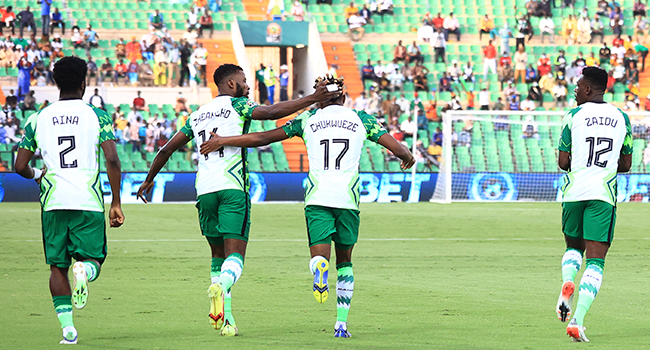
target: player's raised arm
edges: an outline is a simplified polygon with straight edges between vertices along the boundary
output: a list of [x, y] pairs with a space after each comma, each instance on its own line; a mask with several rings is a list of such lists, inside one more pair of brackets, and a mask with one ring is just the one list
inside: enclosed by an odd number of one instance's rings
[[318, 84], [315, 88], [315, 92], [312, 94], [296, 100], [280, 102], [270, 106], [257, 106], [252, 113], [252, 119], [259, 120], [274, 120], [282, 118], [297, 112], [300, 110], [308, 107], [315, 103], [322, 102], [338, 97], [343, 92], [339, 89], [333, 90], [333, 87], [329, 87], [324, 84]]
[[400, 158], [401, 162], [401, 169], [407, 169], [411, 168], [415, 164], [415, 160], [413, 156], [409, 150], [402, 144], [393, 138], [390, 134], [386, 133], [379, 138], [377, 142], [378, 143], [392, 152], [396, 157]]
[[[143, 202], [148, 203], [144, 195], [145, 193], [149, 194], [154, 185], [153, 181], [155, 177], [167, 162], [173, 153], [186, 144], [191, 141], [190, 137], [186, 135], [186, 131], [192, 133], [190, 128], [184, 126], [181, 130], [174, 135], [159, 151], [154, 158], [146, 179], [141, 185], [137, 194], [137, 198], [141, 198]], [[191, 121], [188, 119], [187, 124]]]
[[224, 146], [241, 147], [257, 147], [267, 145], [271, 143], [281, 141], [289, 138], [289, 137], [282, 127], [277, 129], [261, 132], [251, 133], [238, 136], [227, 137], [223, 137], [211, 132], [212, 138], [200, 145], [200, 152], [202, 155], [206, 155]]
[[109, 213], [110, 225], [112, 227], [120, 227], [124, 222], [124, 215], [121, 209], [121, 201], [120, 197], [121, 187], [121, 164], [117, 152], [115, 142], [114, 140], [108, 140], [100, 144], [106, 160], [106, 169], [112, 193], [112, 201]]

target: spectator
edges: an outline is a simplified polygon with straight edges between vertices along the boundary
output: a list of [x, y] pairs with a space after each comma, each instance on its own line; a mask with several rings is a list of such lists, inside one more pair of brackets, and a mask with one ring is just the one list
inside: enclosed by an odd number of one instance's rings
[[354, 41], [358, 41], [362, 39], [365, 31], [366, 30], [362, 27], [366, 24], [366, 20], [362, 17], [361, 17], [358, 12], [351, 15], [348, 19], [349, 28], [349, 32], [350, 38]]
[[544, 52], [539, 59], [537, 63], [538, 75], [541, 77], [551, 72], [552, 67], [550, 65], [550, 60]]
[[435, 32], [436, 31], [439, 30], [437, 29], [444, 30], [444, 20], [442, 17], [441, 13], [440, 12], [436, 15], [438, 16], [432, 20], [432, 24]]
[[466, 64], [465, 68], [463, 70], [463, 77], [464, 82], [469, 83], [473, 83], [475, 82], [475, 78], [473, 74], [473, 67], [471, 66], [471, 62], [468, 61]]
[[127, 43], [125, 43], [124, 39], [120, 38], [115, 46], [116, 59], [117, 58], [126, 58], [127, 53], [126, 52], [126, 47]]
[[192, 31], [192, 28], [188, 28], [186, 32], [184, 33], [183, 38], [187, 44], [188, 44], [191, 46], [195, 45], [197, 41], [198, 35], [198, 34]]
[[508, 54], [506, 53], [508, 52], [503, 52], [501, 57], [499, 58], [498, 69], [497, 67], [498, 76], [501, 81], [501, 88], [503, 88], [503, 82], [511, 79], [514, 78], [514, 71], [512, 77], [509, 79], [501, 79], [508, 75], [506, 73], [505, 76], [503, 72], [506, 67], [506, 66], [511, 67], [512, 65], [512, 60]]
[[421, 48], [420, 47], [416, 42], [414, 39], [413, 43], [406, 48], [407, 53], [408, 57], [407, 56], [408, 62], [415, 62], [419, 64], [421, 64], [424, 62], [424, 58], [421, 52]]
[[288, 96], [288, 88], [289, 78], [290, 76], [288, 70], [288, 65], [285, 64], [280, 66], [280, 73], [279, 77], [280, 89], [280, 101], [288, 101], [289, 97]]
[[204, 86], [207, 86], [207, 64], [208, 50], [203, 47], [203, 43], [199, 43], [197, 48], [195, 49], [193, 54], [195, 62], [199, 65], [200, 69], [200, 75]]
[[397, 45], [394, 50], [394, 59], [398, 61], [405, 61], [407, 58], [407, 51], [406, 47], [402, 45], [402, 40], [399, 40]]
[[600, 36], [601, 38], [601, 43], [603, 43], [604, 37], [604, 25], [602, 21], [599, 16], [600, 15], [595, 15], [594, 18], [591, 23], [591, 37], [589, 43], [593, 43], [592, 42], [595, 36]]
[[[207, 10], [208, 2], [208, 0], [194, 0], [194, 4], [195, 8], [199, 11], [204, 12]], [[220, 4], [220, 2], [218, 3]], [[218, 5], [220, 6], [222, 5]]]
[[615, 46], [623, 46], [625, 41], [624, 40], [619, 33], [614, 39], [612, 45]]
[[210, 34], [209, 38], [212, 38], [212, 36], [214, 32], [214, 27], [213, 20], [208, 11], [206, 11], [201, 17], [199, 22], [200, 24], [198, 36], [200, 38], [204, 37], [203, 36], [203, 31], [206, 30], [210, 30]]
[[519, 111], [520, 109], [518, 95], [513, 95], [515, 94], [511, 95], [506, 99], [510, 102], [509, 103], [508, 110], [513, 111]]
[[366, 96], [366, 95], [365, 91], [362, 91], [360, 95], [360, 96], [355, 99], [354, 109], [359, 110], [365, 110], [368, 106], [369, 100]]
[[613, 71], [613, 78], [614, 78], [616, 82], [620, 82], [623, 83], [625, 79], [625, 69], [623, 61], [623, 59], [617, 59]]
[[90, 97], [89, 102], [89, 104], [95, 107], [100, 109], [105, 110], [105, 106], [103, 98], [99, 95], [99, 91], [96, 87], [94, 90], [94, 94]]
[[[265, 84], [264, 71], [265, 73], [266, 67], [262, 64], [260, 64], [260, 69], [258, 69], [255, 73], [255, 78], [257, 82], [257, 86], [259, 98], [259, 102], [260, 104], [264, 104], [268, 98], [268, 93], [267, 88]], [[370, 60], [368, 60], [368, 63], [370, 63]], [[182, 83], [181, 85], [178, 86], [182, 86]]]
[[556, 108], [566, 107], [567, 94], [567, 90], [566, 85], [560, 83], [560, 82], [563, 78], [564, 77], [560, 76], [561, 79], [557, 79], [552, 89], [552, 93], [556, 102]]
[[520, 107], [522, 111], [534, 111], [536, 107], [535, 104], [535, 103], [531, 98], [529, 94], [524, 100], [524, 101], [521, 102]]
[[513, 37], [512, 33], [508, 26], [507, 21], [502, 28], [498, 31], [499, 36], [501, 39], [501, 43], [500, 50], [501, 52], [505, 52], [507, 56], [510, 56], [510, 50], [509, 39]]
[[134, 87], [138, 85], [138, 74], [139, 64], [134, 60], [128, 63], [126, 70], [126, 76], [128, 81], [125, 83], [129, 83]]
[[382, 19], [384, 15], [393, 15], [393, 1], [391, 0], [379, 0], [378, 3], [378, 7], [379, 13], [382, 17]]
[[178, 47], [178, 43], [175, 41], [169, 51], [167, 59], [167, 70], [168, 74], [167, 81], [167, 87], [171, 87], [176, 84], [173, 84], [174, 75], [178, 81], [180, 74], [180, 69], [179, 65], [180, 57], [180, 51]]
[[626, 51], [626, 50], [623, 45], [617, 42], [611, 50], [611, 53], [615, 55], [617, 59], [623, 59], [625, 55]]
[[429, 43], [427, 42], [431, 42], [431, 40], [434, 34], [434, 29], [431, 18], [429, 13], [427, 13], [422, 21], [422, 25], [418, 30], [418, 38], [423, 41]]
[[420, 130], [427, 130], [428, 128], [428, 120], [426, 116], [425, 111], [424, 109], [419, 109], [417, 112], [417, 129]]
[[65, 35], [65, 22], [62, 17], [62, 15], [59, 11], [58, 7], [57, 6], [52, 14], [51, 12], [50, 18], [51, 16], [50, 33], [53, 34], [54, 32], [54, 28], [57, 27], [61, 28], [62, 32], [62, 35]]
[[649, 31], [650, 25], [648, 21], [645, 17], [638, 16], [635, 20], [633, 26], [635, 35], [637, 35], [639, 39], [643, 36], [643, 43], [647, 42], [647, 39]]
[[102, 82], [113, 81], [114, 76], [113, 67], [108, 57], [107, 57], [104, 62], [101, 66], [101, 76], [100, 78]]
[[41, 9], [42, 29], [42, 35], [45, 36], [49, 34], [50, 30], [50, 17], [51, 13], [50, 12], [51, 8], [52, 0], [40, 0], [38, 1], [41, 5]]
[[526, 83], [529, 84], [534, 83], [532, 82], [537, 82], [538, 78], [538, 77], [536, 69], [533, 68], [532, 64], [528, 64], [527, 68], [526, 69]]
[[458, 65], [458, 61], [456, 60], [452, 60], [452, 64], [447, 68], [447, 73], [450, 78], [454, 83], [458, 83], [460, 81], [461, 69]]
[[519, 45], [523, 45], [525, 50], [526, 36], [528, 36], [528, 43], [532, 39], [534, 32], [530, 21], [528, 15], [525, 16], [518, 21], [518, 28], [517, 26], [518, 31], [516, 39], [516, 47], [519, 47]]
[[488, 34], [490, 35], [490, 39], [493, 39], [493, 35], [492, 31], [495, 29], [494, 21], [486, 14], [481, 20], [479, 26], [480, 30], [479, 31], [479, 40], [482, 40], [482, 35], [484, 34]]
[[358, 7], [356, 6], [354, 2], [350, 1], [349, 6], [344, 9], [344, 13], [347, 21], [348, 19], [354, 15], [355, 15], [360, 12]]
[[183, 96], [182, 92], [179, 92], [179, 94], [177, 98], [175, 108], [174, 107], [175, 112], [180, 114], [181, 112], [185, 112], [189, 113], [193, 112], [188, 108], [186, 104], [187, 101]]
[[483, 86], [481, 90], [478, 95], [480, 110], [489, 110], [490, 95], [489, 90], [489, 81], [487, 86]]
[[605, 0], [599, 0], [597, 6], [598, 6], [596, 12], [599, 16], [608, 16], [610, 7], [607, 1]]
[[637, 42], [635, 46], [634, 45], [634, 50], [638, 53], [639, 57], [639, 61], [641, 62], [641, 72], [645, 72], [645, 62], [646, 58], [648, 55], [648, 48], [645, 46]]
[[265, 84], [267, 88], [268, 94], [268, 100], [272, 106], [274, 104], [275, 96], [275, 85], [277, 81], [277, 75], [273, 69], [272, 65], [270, 63], [269, 66], [265, 69], [264, 74]]
[[545, 92], [551, 93], [555, 85], [555, 79], [552, 73], [547, 74], [540, 77], [539, 85], [543, 93], [547, 93]]
[[146, 102], [144, 98], [142, 98], [141, 93], [141, 91], [137, 91], [137, 97], [132, 101], [133, 109], [136, 111], [143, 111], [145, 110]]
[[304, 21], [304, 13], [305, 13], [304, 9], [300, 0], [296, 0], [293, 5], [291, 9], [291, 15], [294, 16], [294, 21]]
[[99, 85], [100, 80], [100, 75], [98, 71], [98, 67], [94, 60], [89, 55], [87, 62], [87, 81], [86, 83], [88, 87], [91, 83], [91, 78], [95, 77], [95, 85]]
[[577, 28], [577, 22], [573, 15], [569, 14], [568, 18], [563, 21], [562, 31], [562, 35], [564, 39], [566, 45], [573, 45], [575, 38], [576, 40]]
[[393, 98], [388, 109], [389, 124], [393, 124], [392, 121], [394, 120], [396, 121], [401, 116], [402, 112], [401, 108], [400, 107], [398, 103], [397, 105], [397, 99], [398, 98], [394, 97]]
[[587, 16], [582, 16], [577, 20], [576, 27], [576, 36], [578, 44], [585, 44], [591, 42], [591, 24]]
[[8, 68], [16, 67], [17, 59], [15, 56], [14, 51], [11, 49], [8, 50], [7, 47], [2, 47], [0, 50], [0, 68], [5, 68], [5, 72], [8, 73]]
[[4, 11], [0, 11], [0, 36], [3, 35], [3, 29], [6, 28], [10, 28], [11, 30], [11, 34], [15, 36], [15, 21], [17, 16], [16, 15], [13, 11], [13, 7], [12, 6], [8, 6]]
[[519, 45], [518, 49], [514, 56], [515, 65], [514, 78], [515, 82], [520, 81], [521, 83], [525, 83], [526, 67], [528, 60], [528, 56], [524, 49], [524, 45]]
[[488, 71], [492, 71], [492, 75], [497, 73], [496, 64], [496, 53], [497, 55], [496, 49], [493, 44], [492, 40], [489, 40], [488, 46], [483, 46], [482, 48], [484, 56], [483, 65], [483, 80], [487, 80]]
[[375, 115], [379, 113], [381, 107], [382, 99], [381, 95], [378, 93], [378, 89], [371, 88], [370, 91], [370, 97], [368, 101], [368, 104], [365, 110], [366, 113], [373, 115]]
[[23, 56], [19, 59], [18, 66], [19, 71], [18, 74], [18, 91], [17, 96], [19, 101], [23, 100], [25, 96], [29, 93], [30, 89], [30, 81], [31, 73], [34, 69], [34, 65], [30, 62]]
[[537, 123], [534, 122], [532, 116], [527, 116], [523, 125], [522, 123], [522, 128], [523, 136], [521, 136], [525, 139], [529, 139], [533, 138], [539, 140], [539, 137]]
[[542, 45], [544, 42], [544, 36], [547, 35], [550, 37], [550, 43], [553, 44], [554, 42], [555, 30], [555, 26], [553, 21], [551, 17], [550, 16], [546, 16], [539, 21], [539, 26]]
[[285, 13], [284, 1], [280, 0], [269, 0], [269, 2], [267, 6], [267, 16], [269, 16], [271, 21], [283, 21], [284, 19], [284, 11]]
[[556, 70], [565, 73], [565, 70], [567, 65], [567, 61], [565, 55], [565, 51], [563, 50], [559, 50], [559, 54], [556, 58], [555, 66]]
[[637, 86], [639, 82], [639, 73], [636, 65], [633, 61], [629, 61], [631, 62], [628, 62], [628, 66], [625, 74], [626, 84], [629, 85]]
[[528, 92], [528, 96], [531, 100], [536, 101], [541, 105], [543, 102], [543, 95], [542, 91], [537, 82], [533, 82]]
[[125, 45], [126, 59], [129, 61], [137, 60], [141, 60], [142, 59], [142, 55], [141, 50], [142, 50], [141, 45], [140, 43], [136, 41], [136, 37], [134, 36], [133, 35], [131, 42], [130, 42]]
[[[427, 91], [428, 89], [428, 79], [425, 74], [421, 74], [419, 75], [415, 75], [413, 80], [415, 87], [415, 91]], [[417, 66], [413, 68], [417, 68], [419, 66]], [[422, 67], [425, 69], [427, 68]]]
[[608, 47], [606, 43], [607, 42], [603, 42], [603, 46], [604, 45], [599, 51], [599, 55], [600, 63], [601, 66], [607, 62], [608, 62], [611, 56], [611, 51]]
[[167, 66], [166, 61], [161, 61], [156, 63], [155, 62], [153, 69], [154, 78], [154, 82], [153, 82], [155, 86], [166, 86], [167, 84]]
[[646, 5], [639, 0], [638, 0], [634, 3], [633, 8], [633, 16], [637, 17], [645, 17], [646, 15], [646, 8], [645, 10]]
[[[19, 21], [19, 37], [23, 39], [23, 29], [26, 27], [31, 28], [32, 32], [36, 32], [36, 27], [33, 14], [30, 10], [30, 6], [27, 6], [26, 9], [18, 13], [16, 17]], [[13, 35], [13, 29], [12, 32]]]
[[443, 138], [443, 134], [441, 129], [439, 128], [441, 127], [436, 127], [435, 133], [433, 134], [432, 141], [433, 144], [441, 147], [442, 146]]
[[93, 30], [91, 25], [88, 25], [87, 28], [86, 32], [84, 34], [84, 40], [87, 50], [90, 50], [91, 47], [98, 47], [98, 42], [99, 36], [96, 31]]
[[[122, 59], [120, 59], [116, 65], [115, 65], [113, 70], [114, 72], [114, 80], [116, 85], [120, 84], [119, 83], [119, 78], [121, 77], [126, 79], [127, 75], [127, 67], [124, 63]], [[108, 63], [108, 59], [107, 57], [107, 61]]]
[[449, 39], [449, 34], [451, 33], [456, 34], [457, 39], [460, 43], [461, 34], [459, 28], [460, 26], [458, 18], [454, 17], [454, 15], [452, 11], [449, 15], [449, 17], [445, 18], [444, 23], [443, 21], [443, 26], [445, 33], [445, 40], [448, 41]]
[[508, 99], [514, 95], [516, 95], [518, 94], [518, 90], [517, 90], [513, 81], [511, 79], [508, 83], [507, 87], [503, 90], [503, 93], [506, 99]]
[[417, 131], [417, 122], [413, 121], [411, 116], [409, 115], [406, 120], [403, 121], [400, 125], [400, 129], [404, 134], [405, 137], [413, 137], [413, 136]]
[[362, 66], [361, 71], [361, 75], [362, 81], [365, 86], [365, 81], [367, 80], [376, 81], [376, 76], [374, 73], [374, 68], [371, 63], [371, 59], [368, 59], [366, 65]]
[[190, 31], [192, 31], [196, 29], [197, 31], [200, 29], [199, 18], [199, 12], [198, 8], [194, 7], [190, 7], [190, 8], [186, 13], [185, 15], [186, 19], [186, 28]]
[[32, 90], [25, 96], [23, 104], [23, 111], [32, 110], [36, 110], [36, 100], [34, 95], [35, 91]]
[[452, 92], [453, 90], [451, 84], [451, 80], [447, 72], [444, 72], [442, 77], [440, 78], [438, 86], [438, 91], [443, 92]]
[[374, 22], [372, 18], [372, 13], [369, 9], [367, 4], [364, 4], [363, 8], [359, 12], [362, 18], [363, 17], [366, 21], [366, 23], [374, 24]]
[[149, 16], [149, 25], [155, 29], [157, 30], [161, 30], [165, 26], [163, 16], [158, 9], [155, 9], [155, 12]]
[[585, 61], [585, 65], [588, 66], [599, 66], [599, 62], [596, 58], [594, 53], [592, 52], [590, 52], [590, 57], [588, 57]]
[[612, 29], [614, 35], [621, 35], [622, 33], [622, 28], [624, 24], [623, 14], [621, 11], [620, 7], [616, 7], [616, 9], [611, 11], [610, 16], [610, 26]]
[[437, 28], [436, 32], [432, 35], [431, 42], [433, 43], [434, 53], [434, 62], [437, 63], [441, 61], [446, 64], [446, 41], [445, 36], [441, 28]]

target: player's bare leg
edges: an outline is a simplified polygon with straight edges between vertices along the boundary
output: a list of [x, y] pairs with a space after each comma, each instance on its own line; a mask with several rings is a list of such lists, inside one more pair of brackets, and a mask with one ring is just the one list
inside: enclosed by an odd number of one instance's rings
[[51, 266], [51, 273], [49, 282], [52, 298], [57, 316], [61, 324], [63, 335], [63, 340], [61, 340], [60, 344], [77, 344], [77, 331], [73, 324], [71, 289], [68, 277], [68, 268], [60, 268], [55, 266]]
[[311, 259], [309, 264], [310, 272], [314, 275], [313, 290], [313, 295], [319, 303], [323, 303], [328, 299], [329, 293], [328, 281], [329, 271], [329, 261], [331, 253], [331, 244], [317, 244], [310, 247]]
[[579, 297], [574, 318], [572, 319], [567, 328], [567, 334], [570, 335], [575, 342], [589, 342], [584, 333], [584, 318], [595, 298], [602, 284], [604, 263], [605, 258], [610, 245], [608, 242], [600, 242], [585, 240], [587, 265], [579, 286]]

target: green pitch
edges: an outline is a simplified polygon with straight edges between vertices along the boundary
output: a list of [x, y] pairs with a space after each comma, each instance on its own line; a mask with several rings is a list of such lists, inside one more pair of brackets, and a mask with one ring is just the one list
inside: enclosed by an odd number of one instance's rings
[[[109, 229], [109, 256], [98, 280], [91, 284], [88, 307], [73, 311], [81, 349], [282, 349], [558, 349], [562, 348], [627, 349], [647, 347], [650, 302], [648, 221], [650, 208], [647, 204], [620, 204], [614, 242], [606, 261], [603, 286], [585, 321], [590, 344], [572, 344], [554, 310], [561, 283], [560, 260], [565, 248], [560, 229], [560, 205], [555, 203], [491, 204], [362, 204], [361, 238], [353, 253], [355, 288], [349, 320], [350, 339], [333, 339], [336, 312], [335, 297], [319, 305], [312, 296], [302, 204], [253, 205], [251, 237], [242, 277], [233, 290], [233, 309], [240, 335], [234, 338], [221, 338], [208, 322], [209, 247], [199, 234], [196, 210], [193, 205], [125, 205], [126, 224], [121, 229]], [[59, 349], [61, 333], [48, 290], [49, 269], [44, 263], [40, 234], [40, 215], [38, 204], [0, 204], [0, 349]], [[335, 274], [330, 276], [331, 291], [335, 293]]]

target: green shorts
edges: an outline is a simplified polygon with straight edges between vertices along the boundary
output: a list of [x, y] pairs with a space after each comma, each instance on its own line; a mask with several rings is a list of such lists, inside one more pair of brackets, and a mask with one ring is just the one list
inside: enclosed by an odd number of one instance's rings
[[239, 239], [247, 242], [248, 240], [250, 225], [250, 199], [247, 193], [241, 190], [229, 189], [198, 196], [196, 206], [198, 210], [200, 226], [202, 233], [211, 244], [222, 245], [224, 239]]
[[100, 212], [76, 210], [53, 210], [42, 212], [42, 230], [44, 250], [47, 264], [62, 268], [68, 268], [71, 264], [71, 257], [76, 260], [87, 259], [97, 260], [101, 264], [105, 260], [107, 253], [107, 246], [105, 220], [105, 212]]
[[611, 243], [613, 238], [616, 216], [616, 207], [606, 202], [598, 200], [587, 200], [589, 201], [567, 202], [563, 202], [562, 225], [563, 234], [572, 238], [583, 238], [586, 240]]
[[308, 235], [309, 247], [320, 244], [330, 244], [334, 241], [338, 249], [350, 249], [353, 245], [357, 243], [358, 238], [360, 221], [359, 210], [334, 208], [314, 205], [305, 206], [305, 213]]

